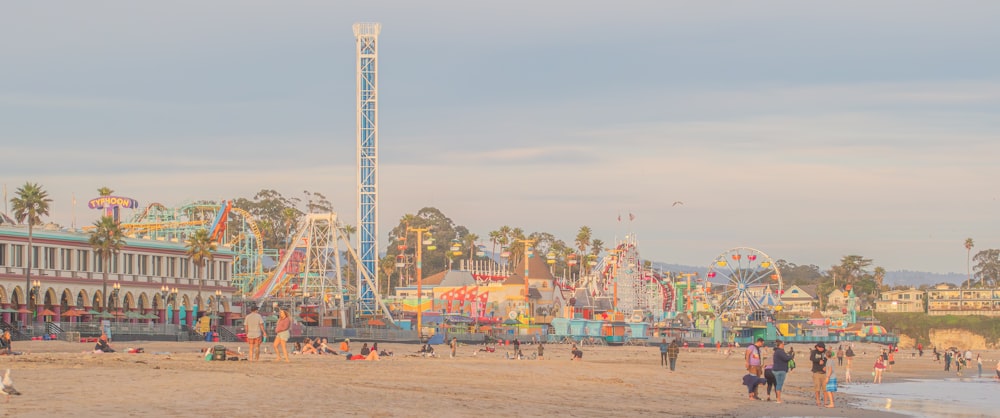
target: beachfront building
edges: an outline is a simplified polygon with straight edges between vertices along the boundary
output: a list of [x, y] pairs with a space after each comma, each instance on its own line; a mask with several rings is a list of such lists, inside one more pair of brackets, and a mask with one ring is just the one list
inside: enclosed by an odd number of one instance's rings
[[927, 311], [928, 315], [967, 315], [1000, 316], [1000, 289], [939, 289], [928, 290], [926, 295]]
[[914, 289], [906, 289], [904, 290], [895, 290], [882, 292], [878, 300], [875, 301], [875, 310], [878, 312], [926, 312], [925, 300], [926, 292], [922, 290]]
[[816, 297], [805, 289], [805, 286], [792, 285], [785, 291], [781, 298], [782, 308], [783, 312], [791, 314], [797, 314], [802, 316], [806, 316], [813, 312], [816, 308], [817, 301]]
[[[106, 283], [103, 266], [104, 260], [91, 248], [88, 232], [64, 229], [52, 224], [34, 229], [30, 257], [27, 250], [28, 231], [25, 226], [0, 226], [0, 313], [0, 327], [26, 333], [43, 329], [59, 331], [61, 324], [92, 322], [103, 318], [124, 323], [191, 325], [191, 320], [211, 311], [220, 313], [224, 323], [230, 323], [240, 315], [231, 311], [230, 301], [235, 290], [230, 284], [233, 253], [225, 248], [218, 250], [200, 272], [187, 255], [184, 241], [125, 238], [121, 251], [110, 258]], [[30, 282], [26, 283], [30, 259], [31, 267]]]

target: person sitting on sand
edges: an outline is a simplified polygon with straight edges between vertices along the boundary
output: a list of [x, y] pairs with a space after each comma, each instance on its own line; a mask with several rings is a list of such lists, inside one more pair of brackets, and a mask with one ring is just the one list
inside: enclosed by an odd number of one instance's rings
[[378, 361], [380, 360], [380, 356], [377, 350], [369, 349], [368, 353], [363, 356], [365, 356], [364, 360], [371, 361]]
[[111, 348], [107, 335], [104, 333], [102, 333], [98, 340], [97, 344], [95, 346], [95, 351], [99, 351], [105, 353], [113, 353], [116, 351]]
[[4, 354], [8, 355], [12, 354], [12, 338], [9, 330], [5, 330], [3, 334], [0, 338], [0, 354]]
[[431, 357], [435, 356], [434, 348], [428, 343], [429, 344], [424, 344], [418, 352], [420, 354], [426, 357], [427, 356], [431, 356]]
[[582, 355], [583, 355], [582, 351], [578, 348], [576, 344], [573, 344], [572, 348], [571, 349], [571, 353], [572, 355], [571, 360], [582, 360]]
[[364, 343], [360, 353], [362, 356], [366, 356], [367, 357], [371, 351], [367, 343]]
[[301, 353], [304, 354], [318, 354], [318, 353], [314, 345], [313, 346], [313, 341], [308, 338], [306, 338], [303, 342], [302, 346], [302, 350]]
[[322, 354], [331, 354], [335, 355], [339, 354], [336, 351], [329, 347], [327, 338], [322, 338], [321, 340], [320, 338], [320, 343], [319, 352]]
[[346, 339], [340, 343], [340, 353], [343, 354], [347, 354], [351, 351], [349, 346], [350, 340]]

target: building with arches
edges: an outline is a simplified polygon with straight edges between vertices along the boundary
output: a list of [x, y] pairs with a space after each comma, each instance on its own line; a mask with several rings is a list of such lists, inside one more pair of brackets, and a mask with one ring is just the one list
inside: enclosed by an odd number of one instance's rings
[[[229, 324], [240, 315], [230, 306], [235, 290], [230, 283], [234, 253], [222, 245], [200, 271], [187, 256], [184, 242], [179, 240], [127, 238], [121, 251], [110, 258], [106, 276], [102, 260], [89, 244], [89, 234], [76, 230], [59, 229], [53, 226], [37, 227], [32, 233], [32, 251], [28, 254], [28, 231], [26, 226], [0, 225], [0, 322], [0, 327], [17, 330], [47, 323], [90, 321], [109, 314], [118, 320], [137, 323], [191, 325], [195, 319], [210, 312], [217, 313], [223, 324]], [[29, 283], [27, 277], [29, 262], [32, 269]]]

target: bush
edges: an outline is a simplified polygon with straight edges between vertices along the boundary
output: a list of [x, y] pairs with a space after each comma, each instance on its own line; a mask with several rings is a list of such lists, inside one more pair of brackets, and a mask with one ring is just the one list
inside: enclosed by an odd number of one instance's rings
[[911, 337], [923, 342], [929, 341], [929, 329], [962, 329], [983, 336], [987, 343], [997, 345], [1000, 340], [1000, 322], [997, 318], [982, 316], [957, 316], [953, 315], [937, 316], [930, 316], [924, 313], [875, 313], [875, 316], [885, 328]]

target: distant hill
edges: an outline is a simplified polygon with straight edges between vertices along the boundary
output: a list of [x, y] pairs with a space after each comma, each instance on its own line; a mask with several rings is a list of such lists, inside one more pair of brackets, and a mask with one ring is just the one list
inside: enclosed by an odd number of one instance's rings
[[[935, 285], [941, 283], [945, 283], [960, 284], [968, 278], [965, 274], [957, 273], [946, 273], [948, 274], [923, 272], [904, 270], [898, 270], [896, 271], [888, 271], [886, 274], [885, 283], [890, 286], [903, 285], [917, 287], [921, 285]], [[707, 273], [707, 267], [703, 266], [692, 266], [658, 262], [653, 262], [652, 264], [655, 270], [674, 272], [698, 273], [700, 277], [704, 278]]]
[[921, 272], [904, 270], [899, 270], [895, 271], [888, 271], [886, 274], [885, 283], [891, 286], [902, 285], [917, 287], [921, 285], [935, 285], [941, 283], [946, 283], [959, 284], [965, 281], [968, 277], [964, 274], [958, 273], [946, 273], [948, 274]]

